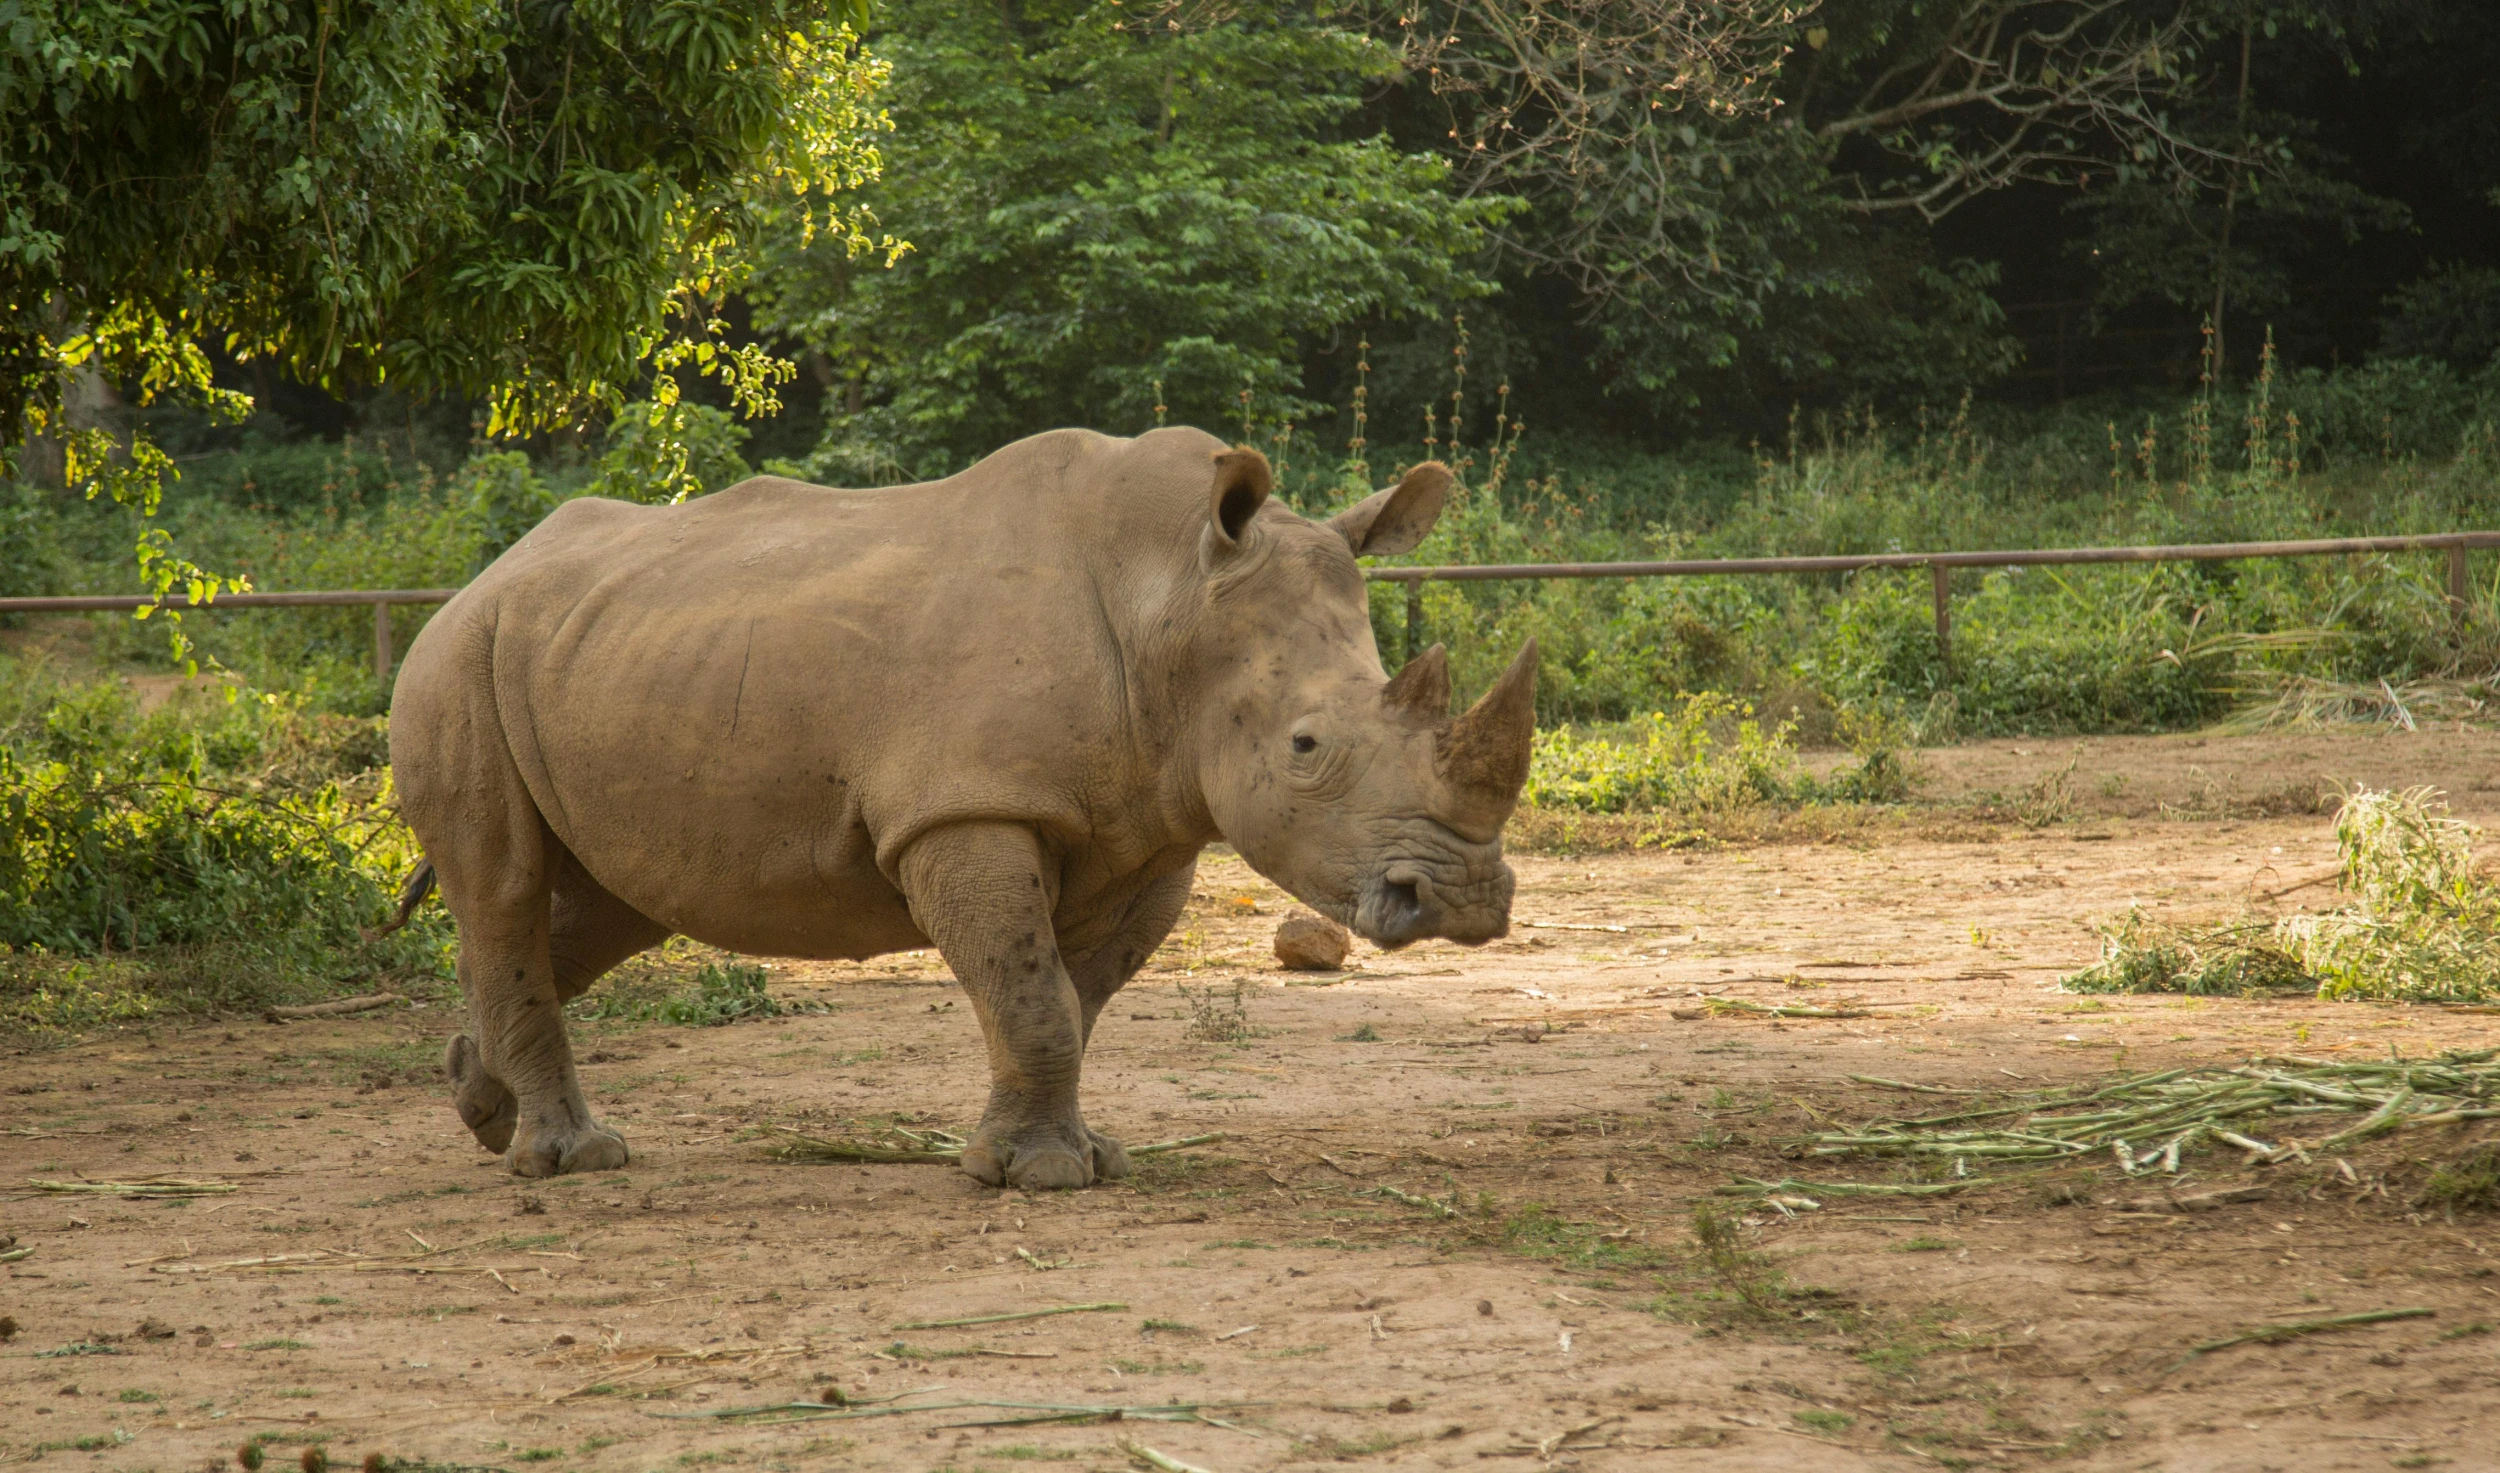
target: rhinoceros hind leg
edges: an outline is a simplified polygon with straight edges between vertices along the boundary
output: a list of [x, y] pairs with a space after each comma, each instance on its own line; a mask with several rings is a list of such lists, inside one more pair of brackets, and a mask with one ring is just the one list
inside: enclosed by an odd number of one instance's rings
[[483, 1148], [500, 1155], [509, 1147], [518, 1115], [518, 1100], [509, 1088], [485, 1069], [473, 1039], [464, 1033], [453, 1038], [446, 1051], [445, 1072], [453, 1088], [454, 1104], [460, 1118]]

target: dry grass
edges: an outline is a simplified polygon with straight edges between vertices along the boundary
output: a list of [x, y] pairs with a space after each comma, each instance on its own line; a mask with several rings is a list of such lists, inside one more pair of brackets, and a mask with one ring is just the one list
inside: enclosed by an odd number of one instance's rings
[[2500, 889], [2479, 873], [2471, 850], [2477, 828], [2452, 816], [2434, 789], [2419, 786], [2398, 792], [2355, 788], [2336, 818], [2340, 886], [2351, 900], [2335, 910], [2221, 927], [2170, 926], [2133, 910], [2103, 931], [2103, 959], [2065, 980], [2070, 991], [2248, 995], [2312, 992], [2325, 999], [2395, 1001], [2482, 1002], [2500, 996]]

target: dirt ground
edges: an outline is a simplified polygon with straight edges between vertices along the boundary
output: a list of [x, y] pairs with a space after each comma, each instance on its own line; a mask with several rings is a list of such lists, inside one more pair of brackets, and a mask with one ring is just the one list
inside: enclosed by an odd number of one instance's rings
[[[24, 1193], [0, 1200], [0, 1235], [33, 1250], [1, 1266], [0, 1457], [116, 1468], [199, 1468], [258, 1438], [278, 1461], [318, 1444], [338, 1467], [376, 1453], [439, 1465], [944, 1469], [1127, 1468], [1129, 1441], [1216, 1473], [1361, 1464], [1417, 1467], [2319, 1469], [2500, 1465], [2500, 1220], [2411, 1211], [2424, 1168], [2490, 1127], [2430, 1128], [2304, 1166], [2191, 1157], [2190, 1186], [2258, 1184], [2265, 1197], [2186, 1218], [2132, 1210], [2145, 1185], [2090, 1171], [1943, 1198], [1835, 1199], [1791, 1218], [1714, 1193], [1738, 1178], [1806, 1173], [1778, 1145], [1821, 1122], [1901, 1113], [1920, 1101], [1851, 1077], [2008, 1092], [2269, 1052], [2371, 1058], [2500, 1043], [2500, 1017], [2417, 1007], [2062, 995], [2055, 980], [2096, 954], [2089, 923], [2137, 904], [2194, 917], [2332, 903], [2329, 819], [2278, 797], [2309, 781], [2437, 782], [2470, 814], [2499, 804], [2500, 742], [2485, 733], [1990, 744], [1926, 757], [1931, 800], [2031, 794], [2041, 825], [1937, 816], [1817, 841], [1523, 862], [1514, 937], [1486, 948], [1365, 952], [1341, 979], [1277, 972], [1266, 943], [1288, 902], [1233, 858], [1209, 858], [1188, 920], [1102, 1025], [1088, 1069], [1088, 1118], [1133, 1143], [1222, 1131], [1220, 1143], [1146, 1158], [1133, 1182], [1047, 1198], [982, 1189], [949, 1167], [775, 1162], [755, 1137], [773, 1123], [830, 1134], [883, 1118], [962, 1128], [978, 1110], [983, 1056], [974, 1024], [933, 955], [773, 969], [774, 995], [824, 1011], [715, 1028], [578, 1023], [588, 1088], [636, 1151], [624, 1173], [517, 1181], [471, 1146], [435, 1081], [451, 1000], [332, 1021], [133, 1029], [61, 1050], [0, 1055], [0, 1182], [170, 1174], [234, 1183], [234, 1193], [173, 1201]], [[2181, 1359], [2194, 1344], [2283, 1320], [2415, 1306], [2434, 1316]], [[1783, 1021], [1708, 1015], [1701, 997], [1861, 1001], [1871, 1017]], [[1695, 1205], [1745, 1213], [1715, 1256], [1695, 1246]], [[995, 1404], [1139, 1408], [1119, 1421], [1002, 1422], [1052, 1414]], [[743, 1406], [862, 1403], [779, 1424], [716, 1414]], [[1812, 1165], [1821, 1179], [1900, 1180], [1881, 1161]], [[916, 1323], [1079, 1306], [1075, 1312], [932, 1329]], [[1193, 1038], [1235, 1006], [1252, 1038]], [[1144, 1408], [1196, 1405], [1208, 1420], [1158, 1420]]]

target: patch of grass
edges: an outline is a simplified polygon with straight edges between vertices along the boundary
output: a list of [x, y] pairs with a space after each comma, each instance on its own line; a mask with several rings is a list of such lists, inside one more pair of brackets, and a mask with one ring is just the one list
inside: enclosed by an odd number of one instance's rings
[[1961, 1329], [1955, 1323], [1957, 1312], [1951, 1306], [1935, 1305], [1906, 1318], [1891, 1317], [1865, 1326], [1854, 1357], [1887, 1381], [1914, 1379], [1926, 1358], [1947, 1351], [1977, 1352], [1991, 1348], [1994, 1342], [1985, 1335]]
[[1204, 1372], [1204, 1364], [1193, 1361], [1139, 1361], [1115, 1358], [1108, 1363], [1125, 1375], [1198, 1375]]
[[125, 1353], [114, 1347], [101, 1343], [80, 1341], [67, 1344], [48, 1351], [36, 1352], [34, 1358], [62, 1358], [103, 1355], [119, 1355]]
[[706, 961], [682, 988], [659, 993], [627, 986], [614, 986], [573, 1005], [573, 1014], [579, 1018], [658, 1023], [675, 1026], [710, 1027], [790, 1014], [830, 1011], [823, 1005], [784, 1005], [768, 995], [766, 969], [751, 963]]
[[1949, 1251], [1959, 1246], [1952, 1241], [1920, 1234], [1896, 1246], [1895, 1251], [1909, 1253]]
[[136, 1388], [127, 1388], [119, 1393], [117, 1400], [123, 1403], [141, 1404], [162, 1402], [163, 1397], [159, 1394]]
[[1506, 1252], [1535, 1260], [1562, 1263], [1581, 1269], [1635, 1270], [1663, 1266], [1666, 1256], [1621, 1229], [1609, 1229], [1565, 1219], [1547, 1204], [1528, 1203], [1506, 1214], [1488, 1197], [1480, 1197], [1471, 1215], [1475, 1236]]
[[1835, 1435], [1848, 1430], [1855, 1425], [1855, 1419], [1847, 1414], [1828, 1410], [1803, 1410], [1792, 1413], [1793, 1419], [1802, 1426], [1818, 1432]]
[[1330, 1348], [1325, 1345], [1305, 1345], [1250, 1352], [1252, 1358], [1261, 1359], [1284, 1360], [1305, 1358], [1327, 1354]]
[[2453, 1340], [2492, 1334], [2495, 1328], [2492, 1323], [2485, 1321], [2476, 1321], [2448, 1330], [2436, 1338], [2441, 1341]]
[[2436, 1167], [2417, 1198], [2416, 1205], [2450, 1210], [2485, 1211], [2500, 1210], [2500, 1141], [2485, 1141], [2471, 1148], [2453, 1160]]
[[1380, 1042], [1384, 1039], [1369, 1022], [1360, 1025], [1349, 1034], [1336, 1036], [1334, 1041], [1367, 1043]]
[[1021, 1444], [1005, 1448], [986, 1451], [980, 1455], [984, 1459], [995, 1458], [1010, 1461], [1075, 1461], [1087, 1455], [1077, 1449], [1057, 1449]]
[[312, 1349], [308, 1343], [286, 1338], [274, 1338], [249, 1343], [244, 1348], [249, 1351], [297, 1351]]
[[552, 1461], [567, 1456], [561, 1448], [529, 1448], [517, 1451], [514, 1455], [517, 1460], [526, 1463]]
[[1204, 1334], [1199, 1328], [1182, 1322], [1158, 1319], [1147, 1319], [1140, 1324], [1140, 1335], [1149, 1336], [1159, 1333], [1169, 1333], [1190, 1336], [1198, 1336]]

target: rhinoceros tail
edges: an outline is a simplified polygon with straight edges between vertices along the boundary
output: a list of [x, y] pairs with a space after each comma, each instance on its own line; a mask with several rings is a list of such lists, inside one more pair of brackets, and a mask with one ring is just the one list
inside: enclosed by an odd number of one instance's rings
[[388, 935], [406, 926], [418, 907], [436, 887], [436, 871], [430, 859], [423, 859], [402, 885], [393, 920], [378, 929], [359, 929], [363, 939], [369, 942]]

